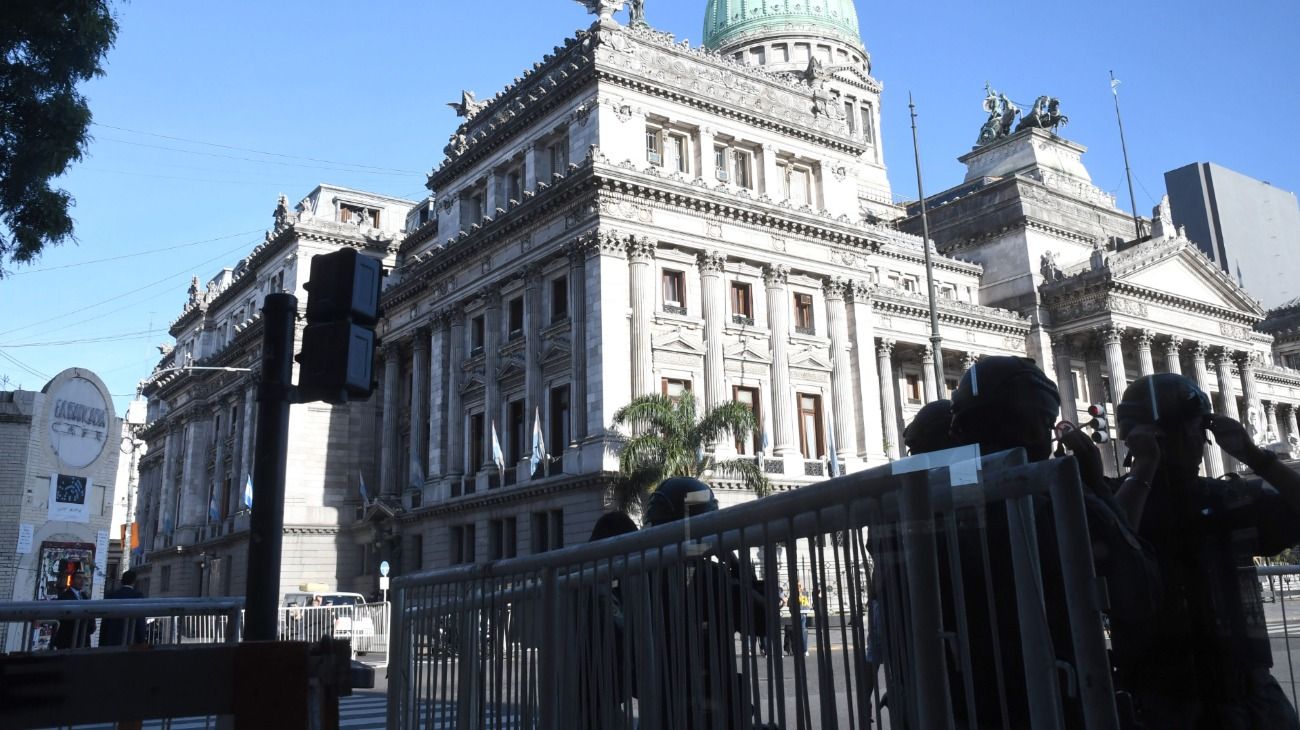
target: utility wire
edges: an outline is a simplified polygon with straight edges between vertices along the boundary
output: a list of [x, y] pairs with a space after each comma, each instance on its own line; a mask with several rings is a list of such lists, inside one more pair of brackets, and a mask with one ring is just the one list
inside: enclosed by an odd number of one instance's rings
[[283, 158], [307, 161], [356, 168], [366, 168], [378, 171], [416, 175], [427, 174], [423, 172], [353, 163], [341, 162], [318, 158], [291, 155], [282, 153], [272, 152], [237, 146], [211, 142], [121, 127], [102, 123], [94, 122], [94, 126], [175, 141], [191, 143], [223, 149], [253, 153]]
[[417, 176], [423, 176], [427, 174], [410, 171], [400, 172], [370, 169], [363, 169], [353, 166], [335, 166], [313, 165], [275, 160], [258, 159], [212, 152], [193, 150], [108, 137], [98, 136], [95, 141], [106, 141], [147, 148], [210, 157], [305, 169], [313, 169], [334, 172], [345, 172], [355, 174], [364, 174], [408, 177]]
[[[78, 308], [23, 326], [0, 332], [0, 337], [33, 328], [44, 324], [84, 313], [88, 310], [132, 295], [169, 281], [179, 276], [190, 274], [196, 269], [209, 263], [222, 259], [255, 244], [251, 243], [244, 243], [233, 249], [222, 252], [211, 258], [188, 266], [183, 270], [170, 274], [152, 282], [128, 291], [91, 304], [79, 306]], [[98, 316], [81, 320], [81, 322], [89, 322], [120, 310], [103, 313]]]
[[143, 330], [86, 338], [55, 341], [8, 343], [0, 346], [9, 349], [37, 347], [50, 347], [92, 343], [116, 340], [131, 339], [137, 339], [145, 337], [151, 337], [162, 332], [161, 330]]
[[213, 238], [170, 246], [134, 252], [117, 256], [41, 268], [12, 273], [13, 276], [39, 273], [119, 260], [157, 253], [181, 249], [242, 236], [257, 234], [262, 229], [254, 229], [247, 231], [239, 232]]
[[5, 359], [29, 374], [41, 379], [50, 380], [49, 376], [0, 350], [0, 357]]

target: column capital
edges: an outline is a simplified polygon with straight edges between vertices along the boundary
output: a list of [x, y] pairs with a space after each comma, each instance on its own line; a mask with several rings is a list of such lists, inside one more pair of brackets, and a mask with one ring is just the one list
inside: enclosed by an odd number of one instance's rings
[[589, 256], [596, 255], [601, 255], [623, 257], [627, 257], [627, 238], [624, 234], [616, 230], [604, 230], [599, 232], [596, 240], [589, 252]]
[[419, 352], [428, 353], [431, 345], [430, 341], [430, 337], [432, 333], [432, 326], [425, 325], [417, 328], [411, 341], [411, 347], [414, 352]]
[[626, 250], [629, 261], [633, 263], [650, 263], [655, 257], [655, 244], [648, 236], [632, 236], [626, 240]]
[[843, 300], [849, 288], [849, 282], [843, 278], [837, 277], [831, 277], [824, 280], [822, 286], [824, 295], [827, 300]]
[[881, 339], [877, 345], [876, 351], [879, 358], [887, 358], [891, 357], [895, 345], [895, 341], [891, 339]]
[[852, 302], [856, 304], [870, 304], [876, 287], [866, 280], [855, 280], [851, 282], [850, 294]]
[[697, 255], [697, 265], [702, 275], [722, 274], [726, 261], [725, 255], [715, 251], [706, 251]]
[[500, 288], [496, 283], [485, 285], [479, 292], [479, 297], [484, 301], [486, 309], [499, 309], [502, 297]]
[[1066, 357], [1072, 354], [1074, 349], [1071, 337], [1068, 335], [1059, 334], [1050, 336], [1051, 347], [1055, 355], [1059, 357]]
[[1122, 339], [1126, 331], [1126, 328], [1111, 324], [1100, 326], [1095, 329], [1100, 340], [1107, 346], [1114, 345], [1119, 347], [1122, 343]]
[[1250, 351], [1239, 351], [1234, 353], [1233, 360], [1243, 371], [1248, 369], [1253, 370], [1260, 366], [1262, 362], [1262, 358], [1258, 352]]
[[1270, 414], [1274, 413], [1277, 404], [1273, 401], [1269, 401], [1261, 401], [1266, 414]]
[[788, 267], [778, 264], [767, 264], [763, 266], [762, 274], [765, 285], [769, 288], [776, 288], [785, 287], [788, 283]]
[[1139, 348], [1143, 348], [1150, 349], [1155, 339], [1155, 333], [1149, 329], [1140, 329], [1134, 334], [1134, 339]]
[[569, 260], [571, 267], [581, 265], [589, 257], [600, 252], [600, 236], [596, 230], [588, 230], [562, 246], [562, 250]]
[[1237, 353], [1227, 348], [1222, 348], [1216, 352], [1211, 356], [1211, 360], [1219, 367], [1230, 367], [1237, 360]]
[[932, 365], [934, 361], [934, 355], [933, 348], [930, 344], [925, 344], [920, 347], [920, 361], [926, 365]]
[[1175, 336], [1170, 336], [1164, 343], [1163, 347], [1166, 354], [1170, 356], [1177, 356], [1181, 349], [1183, 342], [1182, 338]]
[[1205, 360], [1209, 358], [1210, 346], [1208, 343], [1201, 341], [1196, 341], [1191, 347], [1191, 352], [1194, 358], [1198, 360]]
[[979, 359], [979, 354], [970, 351], [963, 353], [961, 362], [962, 371], [965, 372], [975, 365]]

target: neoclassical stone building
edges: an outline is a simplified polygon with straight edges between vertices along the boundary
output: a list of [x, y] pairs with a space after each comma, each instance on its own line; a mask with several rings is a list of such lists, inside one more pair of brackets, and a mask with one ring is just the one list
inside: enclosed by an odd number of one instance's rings
[[[392, 266], [383, 297], [379, 390], [367, 404], [294, 407], [284, 584], [313, 579], [370, 592], [381, 556], [399, 573], [544, 551], [583, 541], [605, 505], [618, 460], [612, 414], [638, 394], [691, 392], [706, 406], [737, 399], [754, 407], [760, 427], [751, 439], [714, 445], [720, 456], [759, 457], [777, 489], [794, 489], [826, 477], [828, 451], [850, 471], [899, 457], [901, 428], [924, 403], [948, 394], [963, 371], [983, 355], [1028, 354], [1062, 383], [1064, 417], [1079, 419], [1088, 403], [1109, 401], [1141, 373], [1176, 370], [1196, 376], [1223, 412], [1256, 417], [1260, 441], [1295, 439], [1300, 387], [1300, 306], [1268, 313], [1176, 232], [1163, 207], [1141, 236], [1108, 194], [1091, 185], [1081, 147], [1044, 127], [996, 130], [965, 156], [967, 179], [929, 200], [942, 348], [931, 349], [922, 241], [916, 206], [896, 206], [881, 154], [880, 93], [851, 0], [835, 0], [808, 7], [709, 0], [701, 49], [637, 22], [624, 26], [607, 16], [565, 41], [499, 93], [481, 101], [467, 91], [458, 107], [463, 118], [428, 181], [432, 196], [419, 205], [324, 186], [309, 197], [311, 215], [281, 210], [269, 241], [192, 301], [173, 328], [178, 347], [159, 366], [162, 373], [188, 354], [208, 365], [255, 363], [258, 327], [251, 308], [283, 263], [291, 264], [282, 288], [303, 294], [296, 258], [349, 244]], [[251, 380], [236, 373], [193, 372], [159, 376], [147, 389], [153, 407], [139, 515], [155, 568], [176, 560], [172, 591], [199, 592], [195, 556], [230, 556], [226, 587], [242, 585], [240, 494], [250, 455]], [[534, 471], [529, 460], [534, 422], [541, 422], [548, 460]], [[723, 504], [753, 498], [738, 483], [716, 483]], [[204, 520], [207, 489], [221, 495], [222, 519]], [[1232, 467], [1209, 449], [1208, 473]], [[942, 357], [946, 382], [936, 382], [932, 359]]]

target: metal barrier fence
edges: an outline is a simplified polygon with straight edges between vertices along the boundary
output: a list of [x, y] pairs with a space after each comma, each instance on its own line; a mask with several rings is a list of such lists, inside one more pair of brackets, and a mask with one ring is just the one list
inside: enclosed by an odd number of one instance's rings
[[1291, 646], [1292, 639], [1300, 636], [1300, 631], [1293, 632], [1288, 615], [1294, 615], [1298, 609], [1294, 605], [1300, 593], [1300, 566], [1294, 565], [1256, 566], [1256, 572], [1260, 579], [1265, 602], [1278, 605], [1276, 617], [1270, 615], [1269, 607], [1265, 608], [1268, 631], [1271, 638], [1279, 638], [1283, 640], [1286, 669], [1273, 668], [1274, 675], [1284, 687], [1288, 687], [1293, 707], [1300, 707], [1300, 693], [1297, 689], [1295, 667]]
[[[584, 729], [869, 728], [886, 713], [892, 728], [975, 727], [975, 652], [991, 647], [995, 662], [1024, 667], [1022, 680], [1009, 689], [1000, 676], [993, 691], [1005, 716], [1030, 718], [1034, 728], [1064, 727], [1061, 675], [1087, 728], [1118, 727], [1077, 466], [1069, 458], [1027, 465], [1020, 451], [969, 460], [950, 454], [900, 462], [634, 534], [539, 555], [400, 577], [393, 581], [394, 640], [389, 665], [388, 727]], [[989, 525], [1001, 525], [1011, 554], [990, 570]], [[779, 552], [796, 559], [784, 562], [784, 581], [790, 590], [788, 630], [777, 606]], [[1062, 582], [1056, 605], [1045, 596], [1040, 562]], [[998, 640], [999, 619], [1013, 614], [1017, 641]], [[799, 598], [800, 556], [808, 556], [807, 609]], [[1063, 668], [1052, 637], [1066, 635], [1071, 661]], [[1034, 534], [1049, 495], [1051, 529]], [[976, 587], [982, 587], [987, 606], [965, 604]], [[887, 685], [876, 686], [882, 664]], [[798, 628], [811, 618], [808, 638]]]

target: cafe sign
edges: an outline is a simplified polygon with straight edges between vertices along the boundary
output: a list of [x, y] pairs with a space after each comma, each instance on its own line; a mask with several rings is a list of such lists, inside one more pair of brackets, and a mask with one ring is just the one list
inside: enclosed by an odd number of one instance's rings
[[108, 440], [109, 428], [113, 418], [104, 394], [95, 382], [80, 376], [73, 376], [63, 380], [53, 390], [49, 421], [49, 433], [50, 445], [62, 464], [68, 468], [79, 469], [87, 467], [98, 459]]

